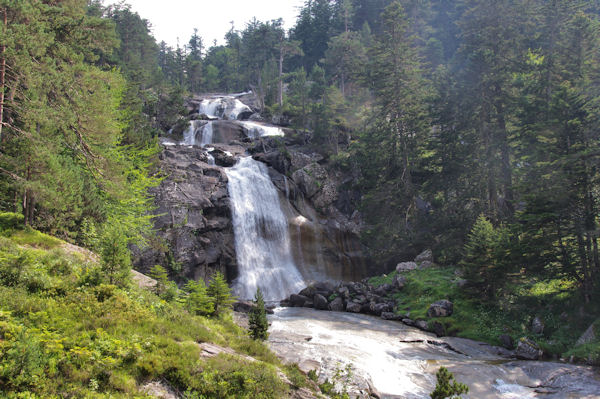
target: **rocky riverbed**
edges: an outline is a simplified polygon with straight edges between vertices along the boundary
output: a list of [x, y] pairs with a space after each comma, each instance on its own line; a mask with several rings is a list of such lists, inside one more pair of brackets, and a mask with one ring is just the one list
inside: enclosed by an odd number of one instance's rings
[[591, 399], [600, 397], [600, 381], [598, 370], [591, 367], [551, 362], [529, 361], [510, 361], [496, 354], [497, 348], [480, 342], [454, 337], [438, 337], [400, 323], [367, 315], [337, 312], [327, 312], [304, 308], [277, 308], [269, 318], [271, 324], [269, 342], [270, 347], [286, 361], [298, 363], [304, 371], [315, 370], [320, 379], [332, 379], [338, 370], [343, 370], [346, 365], [352, 365], [352, 375], [347, 386], [352, 396], [390, 398], [428, 398], [435, 385], [435, 373], [440, 366], [448, 368], [459, 382], [466, 383], [470, 388], [469, 398], [511, 399], [532, 398], [578, 398]]

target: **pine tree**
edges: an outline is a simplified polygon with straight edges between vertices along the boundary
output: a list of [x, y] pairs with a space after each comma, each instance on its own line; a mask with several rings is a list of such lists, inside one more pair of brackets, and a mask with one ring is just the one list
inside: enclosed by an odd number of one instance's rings
[[166, 289], [169, 281], [168, 278], [168, 274], [165, 268], [160, 265], [156, 265], [152, 267], [150, 273], [150, 277], [156, 280], [156, 283], [154, 287], [154, 291], [157, 296], [162, 296]]
[[459, 399], [461, 394], [469, 392], [469, 387], [465, 384], [456, 382], [454, 377], [452, 373], [448, 371], [445, 367], [440, 367], [436, 374], [437, 384], [434, 391], [430, 395], [430, 399]]
[[235, 298], [231, 294], [230, 289], [222, 273], [217, 271], [213, 276], [207, 290], [208, 296], [212, 299], [213, 307], [214, 305], [213, 315], [217, 316], [231, 309], [232, 304], [235, 302]]
[[107, 277], [110, 284], [115, 284], [124, 285], [129, 281], [129, 277], [131, 270], [131, 258], [129, 250], [127, 246], [128, 241], [121, 225], [117, 223], [107, 223], [104, 228], [100, 238], [100, 245], [101, 268]]
[[210, 315], [214, 312], [213, 299], [208, 295], [206, 286], [203, 280], [189, 280], [186, 284], [184, 289], [187, 293], [187, 296], [185, 300], [185, 307], [192, 313], [199, 315], [206, 316]]
[[251, 310], [249, 316], [249, 333], [252, 338], [256, 340], [266, 340], [268, 337], [268, 321], [266, 315], [265, 305], [263, 295], [259, 287], [257, 289], [254, 300], [254, 306]]

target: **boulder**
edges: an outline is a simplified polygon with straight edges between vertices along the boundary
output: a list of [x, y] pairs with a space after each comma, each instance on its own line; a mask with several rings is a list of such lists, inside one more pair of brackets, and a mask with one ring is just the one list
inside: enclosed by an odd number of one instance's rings
[[536, 316], [533, 320], [532, 322], [531, 331], [535, 334], [539, 334], [537, 335], [543, 334], [544, 328], [545, 327], [543, 322], [540, 318]]
[[337, 294], [338, 292], [339, 296], [345, 299], [349, 299], [350, 297], [349, 289], [347, 287], [343, 286], [342, 286], [337, 289]]
[[315, 295], [316, 291], [316, 289], [313, 284], [303, 289], [299, 292], [299, 295], [302, 295], [311, 298]]
[[389, 284], [385, 283], [387, 284], [383, 284], [376, 288], [374, 292], [375, 294], [384, 297], [382, 296], [386, 296], [392, 292], [393, 288], [393, 286]]
[[409, 326], [414, 327], [416, 326], [416, 322], [413, 320], [409, 318], [404, 318], [400, 320], [402, 321], [402, 323]]
[[449, 301], [444, 299], [444, 300], [437, 301], [430, 305], [430, 307], [427, 312], [427, 317], [444, 317], [451, 316], [453, 312], [453, 303]]
[[408, 271], [417, 269], [417, 264], [414, 262], [402, 262], [397, 264], [396, 269], [397, 272], [400, 273]]
[[329, 304], [329, 309], [332, 311], [344, 311], [344, 302], [342, 298], [338, 296]]
[[379, 316], [384, 312], [390, 312], [393, 310], [391, 306], [387, 303], [379, 303], [375, 304], [372, 310], [372, 314], [373, 313], [378, 316]]
[[289, 302], [292, 307], [302, 307], [308, 300], [309, 302], [309, 298], [303, 295], [293, 294], [289, 297]]
[[233, 304], [233, 310], [237, 312], [244, 313], [249, 313], [254, 307], [254, 303], [251, 301], [238, 301]]
[[302, 307], [309, 308], [313, 308], [314, 306], [314, 305], [313, 301], [309, 300], [308, 300], [306, 301], [305, 301], [303, 305], [302, 306]]
[[576, 342], [576, 345], [583, 345], [591, 342], [595, 340], [596, 338], [596, 333], [595, 329], [594, 324], [591, 324]]
[[326, 298], [323, 295], [319, 294], [315, 294], [313, 298], [313, 301], [315, 309], [322, 310], [328, 310], [329, 308], [328, 302]]
[[346, 311], [349, 312], [356, 313], [360, 313], [361, 311], [361, 304], [351, 301], [352, 302], [348, 302], [346, 306]]
[[394, 277], [392, 285], [398, 290], [402, 289], [405, 285], [407, 280], [405, 276], [398, 274], [397, 273]]
[[427, 331], [428, 331], [428, 324], [426, 321], [422, 320], [419, 320], [415, 322], [414, 326], [422, 330]]
[[426, 260], [419, 263], [418, 264], [418, 265], [420, 269], [424, 269], [432, 267], [434, 265], [433, 262]]
[[518, 359], [529, 360], [538, 360], [542, 356], [543, 352], [537, 344], [531, 340], [524, 337], [519, 340], [515, 354]]
[[399, 315], [392, 312], [388, 312], [386, 311], [381, 313], [380, 317], [385, 320], [390, 320], [401, 321], [404, 317], [404, 315]]
[[423, 262], [428, 262], [433, 263], [433, 254], [431, 250], [427, 249], [415, 257], [414, 262], [420, 265]]
[[430, 330], [434, 333], [439, 337], [445, 336], [446, 334], [446, 330], [443, 324], [437, 321], [434, 321], [434, 322], [430, 324]]
[[498, 338], [502, 346], [503, 347], [507, 349], [512, 350], [514, 347], [514, 342], [511, 336], [507, 334], [501, 334]]

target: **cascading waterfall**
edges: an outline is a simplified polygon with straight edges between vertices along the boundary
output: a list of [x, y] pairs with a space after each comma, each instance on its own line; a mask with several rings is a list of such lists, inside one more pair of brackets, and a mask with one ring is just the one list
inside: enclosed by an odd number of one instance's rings
[[269, 126], [254, 122], [246, 121], [242, 121], [244, 122], [239, 122], [243, 127], [247, 129], [248, 133], [248, 137], [252, 138], [256, 138], [268, 136], [284, 136], [284, 132], [281, 128], [274, 126]]
[[209, 122], [205, 125], [204, 126], [202, 132], [201, 144], [199, 145], [204, 146], [208, 144], [212, 144], [213, 138], [213, 122]]
[[252, 113], [252, 110], [248, 106], [232, 96], [221, 96], [202, 100], [199, 106], [198, 113], [206, 115], [211, 118], [215, 118], [233, 120], [237, 120], [241, 113]]
[[248, 157], [240, 159], [235, 166], [226, 170], [228, 178], [228, 188], [231, 199], [236, 250], [238, 263], [239, 275], [234, 284], [234, 292], [242, 299], [253, 299], [257, 287], [261, 288], [266, 300], [281, 300], [301, 289], [306, 285], [291, 256], [290, 243], [287, 221], [281, 209], [277, 192], [269, 176], [265, 165]]

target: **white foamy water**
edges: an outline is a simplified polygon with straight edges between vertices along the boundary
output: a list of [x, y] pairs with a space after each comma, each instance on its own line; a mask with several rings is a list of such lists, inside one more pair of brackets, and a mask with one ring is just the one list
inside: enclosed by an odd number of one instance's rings
[[233, 96], [218, 96], [218, 97], [203, 99], [199, 106], [199, 113], [204, 114], [212, 118], [226, 119], [231, 120], [237, 120], [240, 114], [244, 112], [253, 112], [249, 107]]
[[256, 122], [248, 121], [239, 122], [242, 126], [248, 130], [248, 137], [252, 138], [256, 138], [268, 136], [284, 136], [284, 132], [281, 128], [274, 126], [269, 126], [261, 124]]
[[212, 144], [213, 140], [213, 123], [214, 122], [210, 121], [203, 127], [202, 131], [201, 146], [206, 146], [204, 145]]
[[233, 285], [234, 293], [242, 299], [253, 299], [257, 287], [261, 288], [266, 300], [281, 300], [298, 291], [306, 285], [291, 256], [290, 243], [287, 221], [281, 209], [277, 192], [269, 176], [265, 165], [248, 157], [240, 159], [234, 167], [226, 169], [233, 216], [233, 221], [238, 268], [239, 274]]

